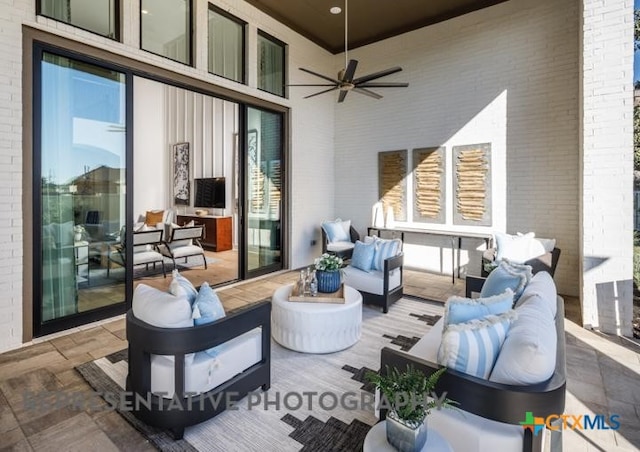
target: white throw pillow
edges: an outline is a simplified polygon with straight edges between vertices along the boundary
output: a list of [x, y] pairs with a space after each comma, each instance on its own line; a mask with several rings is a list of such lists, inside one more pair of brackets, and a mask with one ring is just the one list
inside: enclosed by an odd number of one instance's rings
[[495, 232], [494, 235], [496, 243], [496, 261], [506, 259], [516, 263], [523, 263], [531, 259], [545, 254], [548, 252], [546, 248], [552, 245], [552, 250], [555, 245], [555, 240], [549, 239], [536, 239], [534, 233], [530, 232], [525, 234], [519, 233], [512, 235], [499, 232]]
[[523, 235], [511, 235], [499, 232], [495, 232], [496, 247], [496, 261], [507, 259], [513, 262], [522, 263], [529, 259], [531, 243], [534, 237], [534, 233], [530, 233]]
[[162, 291], [144, 284], [139, 284], [135, 289], [132, 302], [132, 309], [135, 317], [153, 326], [164, 328], [175, 328], [192, 327], [193, 325], [191, 305], [186, 297], [182, 296], [177, 297], [168, 292]]
[[516, 309], [518, 317], [511, 326], [489, 379], [498, 383], [516, 385], [527, 385], [541, 383], [547, 380], [552, 376], [555, 369], [556, 359], [557, 336], [554, 319], [550, 318], [547, 311], [535, 303], [525, 302]]

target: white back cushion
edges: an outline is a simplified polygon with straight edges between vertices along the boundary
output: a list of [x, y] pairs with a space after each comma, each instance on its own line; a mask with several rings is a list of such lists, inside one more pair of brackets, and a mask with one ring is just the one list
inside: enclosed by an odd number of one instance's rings
[[144, 284], [139, 284], [135, 289], [132, 302], [132, 309], [135, 317], [151, 325], [164, 328], [175, 328], [192, 327], [193, 325], [191, 305], [186, 297], [182, 296], [175, 296], [170, 293], [159, 290]]
[[538, 297], [534, 297], [523, 303], [515, 309], [519, 317], [513, 323], [508, 333], [489, 379], [498, 383], [517, 385], [526, 385], [540, 383], [549, 379], [555, 371], [557, 339], [555, 321], [549, 314], [549, 310], [536, 301]]

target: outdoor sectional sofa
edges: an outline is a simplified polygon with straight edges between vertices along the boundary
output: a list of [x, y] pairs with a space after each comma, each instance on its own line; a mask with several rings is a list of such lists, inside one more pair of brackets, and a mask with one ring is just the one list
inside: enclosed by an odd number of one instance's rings
[[[525, 420], [526, 412], [532, 412], [534, 416], [545, 418], [550, 415], [558, 415], [564, 413], [565, 401], [566, 378], [564, 319], [564, 301], [556, 295], [555, 300], [544, 300], [548, 302], [556, 302], [555, 331], [557, 342], [555, 353], [555, 368], [550, 378], [537, 384], [505, 384], [483, 379], [454, 370], [448, 369], [441, 378], [436, 389], [437, 394], [445, 393], [448, 398], [459, 403], [458, 410], [441, 410], [432, 412], [427, 421], [429, 426], [435, 428], [450, 442], [454, 450], [480, 451], [487, 450], [513, 451], [517, 450], [530, 451], [542, 449], [542, 434], [533, 435], [531, 429], [524, 429], [520, 423]], [[443, 319], [440, 319], [428, 333], [407, 352], [386, 348], [381, 351], [381, 372], [386, 372], [387, 366], [403, 370], [409, 365], [429, 375], [442, 367], [437, 362], [437, 355], [442, 337]], [[561, 426], [557, 430], [551, 431], [551, 450], [562, 450]], [[467, 277], [474, 291], [480, 291], [484, 278]], [[536, 362], [536, 358], [520, 356], [521, 362]], [[553, 284], [552, 279], [546, 275], [546, 279]], [[381, 412], [382, 420], [387, 415]]]

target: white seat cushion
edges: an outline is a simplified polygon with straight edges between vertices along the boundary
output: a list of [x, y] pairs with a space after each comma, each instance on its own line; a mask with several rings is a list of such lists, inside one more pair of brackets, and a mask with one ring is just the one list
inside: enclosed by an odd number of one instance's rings
[[[364, 271], [349, 265], [343, 269], [344, 275], [344, 283], [360, 291], [374, 294], [383, 295], [384, 291], [384, 275], [382, 271], [378, 271], [366, 272]], [[395, 269], [390, 272], [389, 281], [389, 290], [394, 289], [400, 285], [400, 269]]]
[[332, 242], [328, 244], [327, 245], [327, 250], [333, 252], [340, 252], [352, 249], [354, 248], [355, 244], [351, 242], [339, 241], [341, 242]]
[[[195, 358], [191, 364], [185, 363], [185, 392], [199, 394], [213, 389], [262, 360], [262, 333], [261, 328], [256, 328], [226, 342], [216, 348], [217, 354], [214, 358], [204, 352], [195, 353]], [[156, 394], [160, 394], [166, 398], [172, 398], [174, 391], [174, 379], [175, 375], [173, 357], [158, 355], [151, 355], [151, 391]]]
[[138, 252], [133, 254], [133, 259], [134, 265], [139, 265], [149, 263], [163, 261], [163, 256], [159, 252], [155, 251], [144, 251]]
[[188, 246], [183, 246], [172, 248], [172, 253], [175, 258], [184, 257], [201, 254], [205, 254], [204, 253], [203, 249], [196, 245], [186, 245]]

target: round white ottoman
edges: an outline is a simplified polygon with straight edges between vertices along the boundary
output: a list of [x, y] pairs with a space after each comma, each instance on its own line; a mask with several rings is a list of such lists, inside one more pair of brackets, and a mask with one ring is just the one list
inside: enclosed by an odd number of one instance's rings
[[362, 297], [359, 291], [344, 285], [345, 303], [322, 303], [290, 302], [288, 298], [294, 285], [288, 285], [280, 288], [275, 291], [272, 298], [272, 335], [275, 341], [285, 347], [296, 351], [308, 353], [329, 353], [339, 351], [349, 347], [356, 343], [361, 338], [362, 308]]

